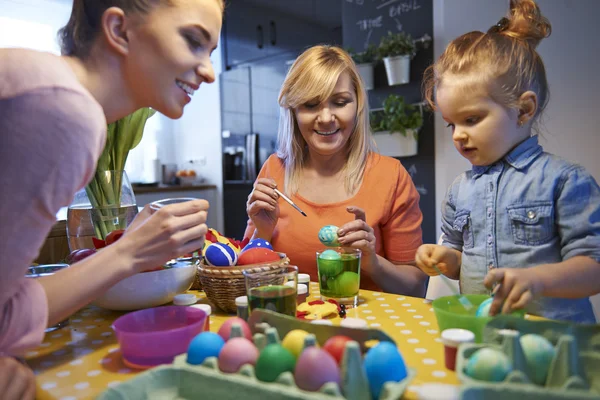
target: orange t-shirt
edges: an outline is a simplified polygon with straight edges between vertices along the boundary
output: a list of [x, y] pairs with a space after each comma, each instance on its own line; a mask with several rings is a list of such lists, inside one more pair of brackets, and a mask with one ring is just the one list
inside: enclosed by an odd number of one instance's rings
[[[308, 216], [303, 216], [282, 199], [280, 203], [280, 216], [271, 240], [274, 249], [287, 255], [292, 265], [297, 265], [300, 272], [310, 274], [312, 280], [317, 281], [316, 252], [325, 248], [318, 238], [318, 232], [324, 225], [335, 225], [339, 227], [354, 219], [354, 215], [346, 211], [347, 206], [356, 206], [365, 210], [367, 223], [374, 229], [376, 240], [376, 253], [395, 264], [412, 262], [415, 258], [416, 249], [422, 244], [422, 233], [421, 229], [422, 215], [419, 205], [419, 195], [409, 174], [397, 159], [372, 153], [368, 159], [362, 183], [357, 193], [349, 199], [337, 203], [317, 204], [305, 199], [300, 194], [288, 195]], [[284, 187], [285, 172], [283, 161], [275, 155], [271, 155], [262, 168], [258, 177], [274, 179], [280, 189]], [[380, 290], [370, 277], [361, 272], [361, 289]], [[255, 229], [250, 219], [244, 237], [252, 237]]]

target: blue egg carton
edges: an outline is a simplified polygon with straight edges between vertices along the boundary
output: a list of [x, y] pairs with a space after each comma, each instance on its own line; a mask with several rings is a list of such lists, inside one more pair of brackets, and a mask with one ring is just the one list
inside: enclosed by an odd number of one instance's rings
[[[366, 378], [362, 364], [361, 348], [365, 349], [367, 340], [388, 340], [393, 342], [384, 332], [373, 329], [367, 329], [317, 325], [266, 310], [257, 310], [252, 313], [250, 320], [255, 343], [260, 350], [270, 343], [275, 343], [288, 332], [294, 329], [301, 329], [311, 332], [306, 341], [320, 341], [334, 335], [346, 335], [357, 341], [348, 343], [341, 372], [341, 389], [336, 383], [330, 382], [323, 385], [318, 392], [310, 392], [298, 388], [291, 372], [284, 372], [273, 382], [263, 382], [256, 378], [254, 366], [247, 364], [242, 366], [237, 373], [224, 373], [219, 370], [217, 357], [208, 357], [201, 365], [192, 365], [188, 363], [186, 354], [178, 355], [172, 364], [154, 368], [142, 373], [136, 377], [102, 393], [98, 400], [182, 400], [202, 398], [224, 400], [294, 400], [298, 399], [319, 400], [373, 400], [364, 383]], [[385, 382], [378, 400], [394, 400], [401, 399], [407, 387], [417, 373], [414, 369], [407, 368], [407, 376], [399, 382]], [[243, 336], [240, 328], [234, 325], [231, 336]]]
[[[491, 400], [511, 398], [532, 400], [573, 399], [600, 399], [600, 325], [580, 325], [551, 321], [530, 321], [508, 316], [498, 316], [487, 324], [484, 330], [484, 339], [482, 344], [461, 344], [457, 352], [456, 373], [462, 384], [460, 398], [464, 400], [476, 400], [480, 399]], [[502, 382], [490, 382], [473, 379], [465, 373], [466, 366], [471, 356], [478, 350], [486, 347], [496, 349], [506, 354], [512, 363], [512, 370]], [[556, 353], [550, 364], [544, 386], [533, 383], [534, 371], [527, 365], [520, 342], [520, 335], [534, 333], [547, 338], [555, 347]]]

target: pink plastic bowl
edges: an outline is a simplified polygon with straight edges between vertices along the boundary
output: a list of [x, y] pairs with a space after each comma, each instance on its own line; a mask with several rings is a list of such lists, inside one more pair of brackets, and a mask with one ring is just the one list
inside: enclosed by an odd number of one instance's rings
[[162, 364], [171, 363], [175, 356], [186, 352], [190, 342], [198, 334], [204, 330], [206, 315], [205, 311], [197, 308], [181, 306], [165, 306], [135, 311], [122, 316], [115, 320], [112, 326], [116, 334], [124, 361], [127, 366], [135, 368], [147, 368]]

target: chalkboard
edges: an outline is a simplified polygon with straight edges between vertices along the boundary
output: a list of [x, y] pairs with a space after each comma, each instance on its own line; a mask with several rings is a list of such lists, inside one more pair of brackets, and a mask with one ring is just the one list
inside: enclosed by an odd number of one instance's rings
[[[382, 37], [388, 33], [403, 31], [418, 39], [426, 35], [433, 39], [433, 0], [342, 0], [342, 27], [344, 48], [350, 48], [357, 52], [364, 50], [370, 44], [378, 45]], [[437, 243], [436, 237], [435, 166], [434, 128], [433, 115], [425, 111], [423, 128], [419, 131], [418, 154], [414, 156], [399, 158], [403, 165], [409, 172], [420, 194], [420, 207], [423, 213], [423, 240], [427, 243]], [[388, 86], [383, 62], [375, 66], [374, 89], [369, 91], [369, 104], [371, 108], [380, 108], [383, 100], [390, 94], [396, 94], [404, 97], [407, 102], [418, 103], [422, 101], [421, 86], [424, 71], [433, 61], [433, 47], [431, 42], [426, 48], [419, 44], [417, 53], [411, 62], [410, 82], [404, 85]]]

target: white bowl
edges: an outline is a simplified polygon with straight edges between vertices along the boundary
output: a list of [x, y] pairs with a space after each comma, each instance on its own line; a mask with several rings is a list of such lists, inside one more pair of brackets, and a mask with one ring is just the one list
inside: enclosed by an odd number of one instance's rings
[[175, 296], [188, 290], [191, 286], [194, 280], [197, 268], [197, 265], [185, 265], [187, 266], [175, 267], [154, 271], [136, 274], [117, 283], [92, 303], [97, 306], [111, 310], [128, 311], [159, 306], [171, 302]]

